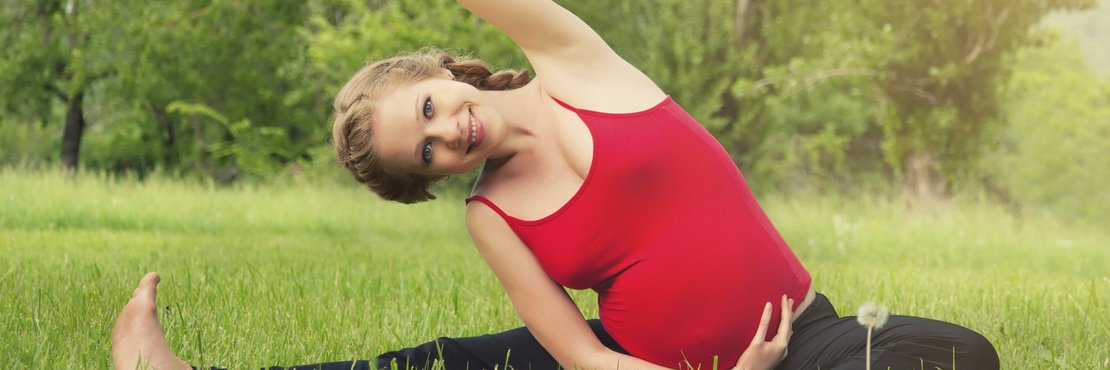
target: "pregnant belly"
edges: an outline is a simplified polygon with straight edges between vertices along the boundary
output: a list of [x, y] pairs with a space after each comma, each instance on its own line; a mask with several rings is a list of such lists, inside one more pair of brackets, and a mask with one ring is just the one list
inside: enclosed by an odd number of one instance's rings
[[[692, 368], [712, 369], [716, 358], [717, 368], [732, 368], [745, 346], [753, 337], [765, 303], [771, 301], [777, 306], [781, 296], [785, 294], [801, 303], [798, 308], [812, 300], [808, 280], [804, 286], [794, 275], [773, 274], [769, 277], [759, 275], [760, 271], [747, 271], [719, 266], [711, 262], [699, 261], [696, 268], [678, 270], [674, 267], [685, 265], [672, 260], [660, 264], [641, 263], [612, 281], [611, 285], [599, 291], [599, 305], [602, 322], [608, 332], [633, 356], [670, 368]], [[778, 326], [778, 309], [771, 322], [773, 328]]]

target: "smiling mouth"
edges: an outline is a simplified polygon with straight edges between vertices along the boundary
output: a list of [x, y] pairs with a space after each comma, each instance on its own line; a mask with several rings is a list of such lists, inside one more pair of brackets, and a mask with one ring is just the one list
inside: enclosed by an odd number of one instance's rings
[[466, 150], [467, 155], [476, 145], [478, 137], [478, 125], [475, 117], [472, 110], [468, 109], [469, 120], [468, 129], [468, 146]]

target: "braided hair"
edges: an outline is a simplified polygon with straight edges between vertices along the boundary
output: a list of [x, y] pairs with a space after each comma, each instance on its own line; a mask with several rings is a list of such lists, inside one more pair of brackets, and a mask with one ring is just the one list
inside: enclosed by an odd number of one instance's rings
[[428, 189], [435, 181], [443, 178], [395, 172], [385, 167], [376, 154], [372, 139], [371, 129], [374, 115], [373, 103], [398, 86], [417, 82], [439, 76], [445, 68], [454, 75], [454, 80], [472, 85], [480, 90], [508, 90], [518, 88], [528, 83], [531, 79], [526, 70], [505, 70], [493, 72], [486, 63], [476, 59], [462, 58], [458, 60], [439, 49], [425, 49], [418, 51], [399, 55], [367, 65], [358, 71], [337, 94], [333, 106], [335, 110], [332, 129], [334, 146], [338, 162], [351, 173], [354, 178], [383, 199], [405, 203], [412, 203], [435, 199]]

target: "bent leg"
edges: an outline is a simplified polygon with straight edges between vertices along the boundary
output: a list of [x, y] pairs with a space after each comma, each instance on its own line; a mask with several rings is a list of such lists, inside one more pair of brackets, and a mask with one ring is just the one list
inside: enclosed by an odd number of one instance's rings
[[[923, 318], [904, 316], [893, 316], [883, 328], [873, 333], [872, 344], [872, 366], [877, 369], [942, 369], [998, 370], [1000, 366], [998, 355], [992, 344], [980, 334], [969, 329], [950, 323]], [[856, 324], [851, 329], [844, 331], [841, 340], [858, 344], [844, 348], [838, 359], [831, 359], [828, 367], [834, 370], [847, 369], [860, 369], [865, 367], [866, 349], [866, 329], [854, 322], [856, 318], [850, 317], [845, 325]]]
[[[955, 324], [929, 319], [906, 316], [892, 316], [883, 328], [872, 333], [872, 367], [876, 369], [908, 370], [924, 369], [996, 370], [1000, 368], [998, 354], [992, 344], [979, 333]], [[858, 323], [855, 316], [839, 317], [824, 295], [820, 296], [795, 322], [795, 333], [789, 346], [788, 355], [777, 369], [808, 369], [857, 370], [866, 368], [866, 352], [867, 330]]]

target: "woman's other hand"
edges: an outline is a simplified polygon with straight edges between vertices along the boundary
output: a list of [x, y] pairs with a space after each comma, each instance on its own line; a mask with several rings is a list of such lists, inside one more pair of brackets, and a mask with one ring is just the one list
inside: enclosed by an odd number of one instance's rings
[[787, 349], [790, 337], [793, 333], [791, 328], [792, 324], [792, 315], [793, 299], [789, 299], [783, 294], [781, 304], [782, 313], [778, 331], [771, 341], [765, 341], [771, 318], [772, 304], [767, 301], [755, 335], [747, 349], [742, 354], [733, 370], [765, 370], [772, 369], [787, 356]]

